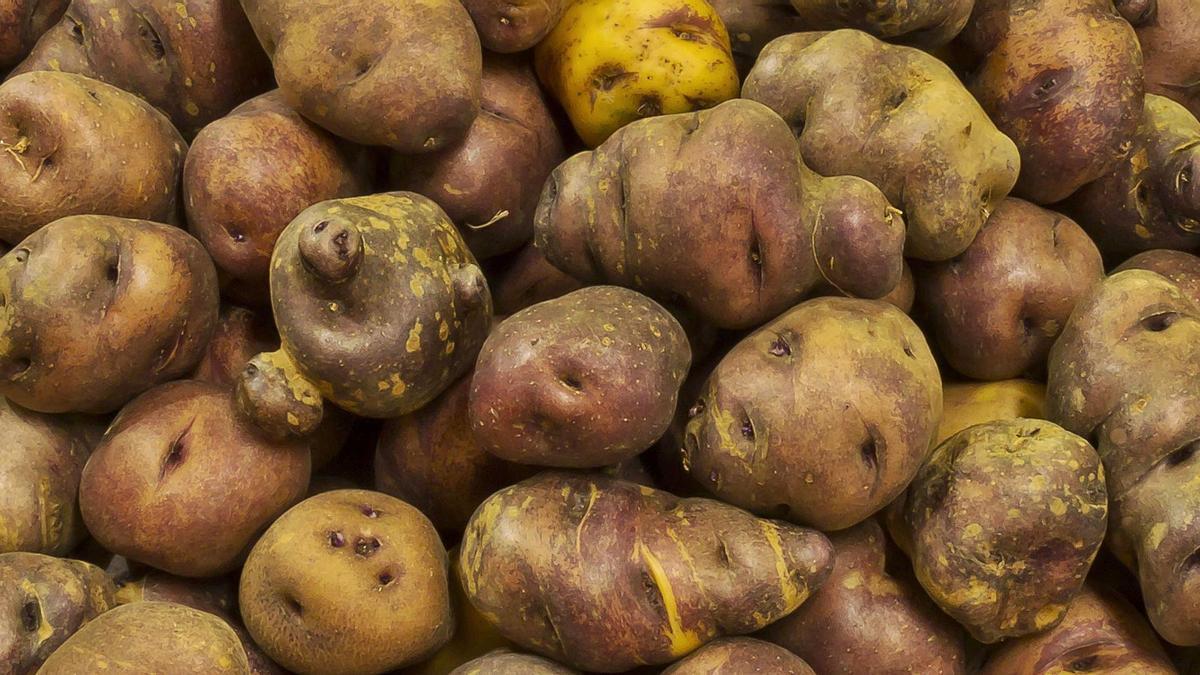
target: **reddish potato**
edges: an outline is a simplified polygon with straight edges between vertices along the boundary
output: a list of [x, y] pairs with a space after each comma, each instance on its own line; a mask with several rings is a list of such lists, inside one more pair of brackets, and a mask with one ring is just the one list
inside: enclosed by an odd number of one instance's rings
[[501, 53], [511, 53], [524, 51], [533, 47], [545, 37], [560, 19], [570, 0], [462, 0], [474, 22], [483, 46], [490, 51]]
[[778, 646], [751, 638], [725, 638], [711, 642], [664, 671], [662, 675], [740, 675], [746, 673], [770, 673], [780, 675], [816, 675], [815, 671], [801, 658]]
[[1129, 5], [1137, 10], [1135, 15], [1127, 17], [1135, 27], [1144, 56], [1147, 92], [1171, 98], [1187, 107], [1193, 115], [1200, 117], [1200, 56], [1195, 48], [1200, 36], [1200, 15], [1193, 0], [1135, 0], [1118, 5]]
[[497, 275], [490, 278], [497, 315], [510, 315], [538, 303], [560, 297], [583, 287], [579, 281], [561, 271], [549, 262], [538, 248], [531, 243], [522, 248]]
[[15, 65], [26, 56], [40, 37], [57, 22], [71, 0], [6, 0], [0, 4], [0, 68], [7, 69]]

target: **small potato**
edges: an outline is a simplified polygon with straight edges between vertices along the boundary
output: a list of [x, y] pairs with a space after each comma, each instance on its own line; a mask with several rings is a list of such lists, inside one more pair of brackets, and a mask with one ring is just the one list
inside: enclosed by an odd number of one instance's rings
[[166, 673], [192, 673], [248, 675], [250, 671], [246, 654], [233, 630], [215, 615], [178, 604], [162, 602], [142, 602], [122, 606], [107, 612], [84, 626], [54, 652], [39, 671], [39, 675], [78, 675], [82, 673], [99, 673], [114, 667], [124, 675], [160, 675]]
[[506, 649], [498, 649], [455, 668], [449, 675], [577, 675], [578, 671], [568, 668], [549, 659], [532, 655], [516, 653]]
[[684, 443], [684, 465], [696, 480], [721, 499], [762, 515], [779, 517], [827, 531], [850, 527], [880, 510], [903, 491], [928, 456], [941, 412], [942, 394], [938, 368], [919, 329], [899, 310], [885, 302], [821, 297], [802, 304], [744, 339], [722, 359], [690, 412]]
[[1118, 6], [1127, 4], [1137, 8], [1137, 15], [1127, 17], [1136, 30], [1145, 61], [1145, 76], [1147, 92], [1170, 98], [1187, 107], [1193, 115], [1200, 117], [1200, 55], [1194, 47], [1200, 40], [1200, 16], [1194, 0], [1135, 0], [1127, 3], [1119, 1]]
[[85, 466], [80, 486], [80, 506], [89, 531], [106, 549], [179, 576], [211, 576], [235, 570], [259, 531], [304, 496], [310, 475], [310, 457], [301, 443], [281, 444], [268, 441], [236, 415], [229, 390], [196, 381], [178, 381], [156, 387], [124, 407]]
[[1046, 388], [1042, 383], [1030, 380], [1013, 379], [986, 383], [946, 383], [943, 387], [943, 410], [935, 445], [939, 445], [947, 439], [961, 431], [978, 424], [1000, 420], [1020, 418], [1045, 419]]
[[0, 260], [0, 394], [17, 404], [42, 412], [109, 413], [154, 385], [184, 376], [198, 365], [213, 331], [220, 307], [214, 266], [199, 242], [180, 229], [157, 223], [104, 216], [74, 216], [54, 222], [29, 237]]
[[103, 571], [88, 563], [29, 553], [2, 553], [0, 557], [0, 673], [7, 675], [32, 675], [45, 660], [82, 626], [115, 606], [113, 584]]
[[1181, 251], [1166, 249], [1158, 249], [1141, 253], [1130, 258], [1115, 269], [1114, 273], [1130, 269], [1140, 269], [1155, 272], [1165, 277], [1178, 286], [1181, 291], [1200, 308], [1200, 257]]
[[239, 594], [242, 616], [254, 640], [277, 662], [292, 671], [311, 673], [380, 673], [414, 663], [431, 654], [449, 639], [454, 630], [447, 583], [447, 555], [432, 524], [414, 508], [385, 494], [361, 490], [339, 490], [310, 497], [279, 518], [255, 545], [242, 572]]
[[1029, 373], [1040, 376], [1050, 349], [1079, 298], [1094, 284], [1104, 279], [1104, 267], [1099, 250], [1080, 226], [1063, 216], [1021, 200], [1008, 199], [1001, 203], [966, 252], [949, 261], [915, 267], [921, 302], [946, 361], [962, 375], [981, 380], [1003, 380]]
[[552, 265], [537, 247], [531, 243], [523, 248], [495, 275], [489, 278], [497, 315], [510, 315], [538, 303], [557, 298], [584, 287], [580, 282]]
[[4, 152], [0, 166], [0, 239], [14, 245], [49, 223], [66, 216], [89, 214], [107, 215], [171, 223], [178, 222], [178, 188], [187, 146], [167, 117], [137, 97], [108, 84], [79, 75], [57, 72], [36, 72], [14, 77], [0, 85], [0, 147]]
[[742, 77], [749, 73], [764, 46], [779, 36], [806, 30], [806, 23], [796, 11], [789, 0], [708, 0], [713, 9], [717, 12], [726, 28], [730, 39], [733, 56]]
[[69, 4], [71, 0], [4, 0], [0, 5], [0, 69], [7, 70], [23, 59], [41, 36], [57, 22]]
[[472, 380], [468, 415], [475, 439], [485, 451], [510, 462], [568, 468], [602, 467], [630, 459], [650, 447], [666, 431], [675, 411], [678, 393], [691, 364], [689, 341], [678, 321], [660, 305], [636, 292], [613, 286], [591, 286], [526, 309], [503, 321], [484, 343]]
[[499, 53], [511, 53], [525, 51], [535, 46], [555, 27], [571, 0], [461, 0], [473, 19], [484, 49]]
[[1105, 536], [1108, 508], [1104, 471], [1095, 450], [1085, 440], [1047, 421], [1019, 419], [990, 422], [966, 429], [940, 445], [909, 487], [904, 521], [911, 533], [913, 567], [920, 583], [938, 605], [966, 628], [976, 640], [986, 643], [1032, 634], [1058, 625], [1081, 586]]
[[709, 643], [664, 671], [662, 675], [740, 675], [754, 673], [769, 673], [779, 675], [816, 675], [815, 671], [802, 659], [787, 650], [767, 642], [750, 638], [723, 638]]

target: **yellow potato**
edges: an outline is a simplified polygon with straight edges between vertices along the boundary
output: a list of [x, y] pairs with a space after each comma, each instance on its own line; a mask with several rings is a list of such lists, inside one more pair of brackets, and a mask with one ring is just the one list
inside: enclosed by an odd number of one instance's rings
[[1035, 381], [1019, 379], [982, 383], [975, 382], [948, 384], [943, 388], [943, 412], [935, 446], [966, 428], [991, 421], [1022, 418], [1045, 419], [1044, 411], [1046, 394], [1045, 386]]

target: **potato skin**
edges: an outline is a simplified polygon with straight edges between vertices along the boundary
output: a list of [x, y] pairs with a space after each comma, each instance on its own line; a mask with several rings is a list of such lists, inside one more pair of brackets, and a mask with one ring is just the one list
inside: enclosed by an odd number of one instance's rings
[[1079, 297], [1105, 276], [1100, 251], [1080, 226], [1068, 218], [1016, 198], [1003, 201], [965, 252], [950, 261], [916, 266], [920, 297], [935, 336], [948, 363], [961, 374], [980, 380], [1003, 380], [1029, 373], [1041, 373], [1049, 350]]
[[749, 73], [764, 46], [779, 36], [806, 30], [806, 23], [796, 11], [789, 0], [708, 0], [720, 17], [727, 30], [730, 39], [733, 56], [742, 77]]
[[292, 671], [330, 673], [382, 673], [421, 660], [446, 642], [455, 630], [447, 586], [447, 555], [432, 524], [412, 506], [381, 493], [362, 490], [337, 490], [308, 498], [279, 518], [256, 544], [243, 569], [239, 593], [242, 616], [255, 641], [280, 664]]
[[468, 413], [476, 442], [489, 453], [510, 462], [567, 468], [601, 467], [627, 460], [647, 449], [666, 431], [675, 411], [678, 393], [691, 364], [691, 350], [682, 326], [666, 309], [637, 292], [613, 286], [591, 286], [518, 312], [500, 323], [483, 345], [472, 380]]
[[861, 31], [841, 30], [830, 33], [806, 33], [784, 36], [768, 44], [746, 80], [742, 96], [763, 103], [781, 115], [796, 131], [805, 162], [821, 175], [856, 175], [873, 182], [904, 213], [908, 228], [906, 255], [923, 260], [945, 260], [961, 253], [1014, 186], [1021, 164], [1016, 146], [995, 126], [946, 64], [915, 48], [889, 45]]
[[663, 671], [663, 675], [740, 675], [752, 673], [772, 673], [780, 675], [816, 675], [814, 670], [802, 659], [787, 650], [767, 642], [750, 638], [739, 637], [714, 640]]
[[704, 0], [575, 0], [569, 4], [558, 23], [534, 51], [538, 77], [564, 108], [580, 138], [591, 148], [601, 144], [618, 129], [635, 120], [659, 115], [681, 113], [709, 108], [738, 96], [738, 75], [731, 51], [730, 39], [718, 13]]
[[464, 6], [470, 14], [477, 30], [483, 47], [490, 51], [500, 53], [512, 53], [528, 50], [541, 41], [558, 22], [571, 0], [461, 0]]
[[966, 429], [940, 445], [909, 487], [904, 518], [912, 536], [912, 559], [916, 577], [935, 602], [981, 642], [992, 643], [1045, 630], [1058, 624], [1081, 586], [1105, 536], [1108, 508], [1104, 471], [1096, 451], [1084, 440], [1048, 421], [1018, 419], [994, 421]]
[[0, 259], [0, 296], [6, 301], [0, 320], [0, 394], [17, 404], [42, 412], [109, 413], [155, 384], [181, 377], [197, 366], [213, 330], [219, 307], [216, 274], [211, 261], [199, 242], [180, 229], [157, 223], [104, 216], [73, 216], [44, 227]]
[[664, 664], [678, 659], [718, 636], [750, 633], [794, 610], [823, 582], [832, 564], [830, 543], [820, 532], [756, 518], [739, 509], [708, 499], [679, 499], [668, 493], [599, 475], [547, 472], [496, 493], [481, 505], [468, 525], [460, 550], [460, 573], [470, 602], [518, 646], [583, 670], [619, 673], [640, 664]]
[[1129, 18], [1136, 30], [1144, 57], [1145, 77], [1147, 92], [1170, 98], [1187, 107], [1193, 115], [1200, 117], [1200, 56], [1193, 47], [1200, 38], [1200, 17], [1193, 0], [1157, 0], [1147, 3], [1132, 3], [1141, 6], [1142, 14]]
[[318, 202], [370, 193], [372, 163], [365, 150], [341, 141], [299, 115], [286, 104], [277, 89], [243, 103], [226, 116], [205, 127], [194, 140], [185, 162], [183, 189], [189, 230], [205, 245], [222, 276], [224, 293], [239, 302], [263, 307], [269, 304], [269, 274], [271, 254], [279, 234], [300, 212]]
[[542, 251], [531, 243], [521, 249], [512, 259], [508, 260], [502, 270], [489, 277], [496, 313], [500, 315], [510, 315], [538, 303], [560, 297], [583, 287], [582, 283], [560, 270], [548, 261]]
[[450, 675], [575, 675], [579, 672], [548, 659], [533, 655], [517, 653], [506, 649], [497, 649], [462, 665], [451, 671]]
[[762, 515], [782, 518], [827, 531], [850, 527], [881, 509], [903, 491], [928, 456], [941, 412], [942, 390], [937, 365], [918, 327], [905, 315], [887, 302], [820, 297], [802, 304], [744, 339], [722, 359], [690, 412], [684, 443], [684, 465], [695, 479], [720, 499]]
[[240, 0], [254, 30], [272, 62], [283, 100], [310, 120], [338, 136], [360, 144], [386, 146], [400, 152], [413, 154], [438, 150], [463, 137], [480, 111], [482, 50], [469, 14], [458, 0], [395, 0], [371, 5], [370, 22], [362, 22], [362, 7], [335, 0]]
[[170, 223], [178, 221], [178, 186], [187, 146], [167, 118], [144, 101], [113, 86], [78, 75], [55, 72], [39, 72], [16, 76], [0, 85], [0, 144], [8, 154], [0, 169], [0, 239], [14, 245], [47, 224], [66, 216], [86, 214], [108, 215]]
[[102, 570], [88, 563], [32, 553], [0, 553], [0, 673], [7, 675], [30, 675], [38, 670], [43, 661], [83, 625], [115, 606], [113, 583]]
[[864, 31], [889, 42], [907, 44], [923, 47], [937, 47], [947, 44], [961, 32], [970, 17], [975, 0], [835, 0], [791, 0], [791, 4], [803, 18], [804, 30], [815, 31], [849, 28]]
[[980, 60], [965, 83], [997, 125], [1019, 147], [1023, 169], [1013, 194], [1045, 206], [1066, 199], [1082, 186], [1109, 173], [1122, 160], [1136, 132], [1143, 105], [1144, 86], [1141, 51], [1134, 30], [1114, 12], [1111, 0], [977, 0], [971, 19], [963, 34], [963, 43]]
[[4, 0], [0, 5], [0, 68], [7, 70], [23, 59], [42, 35], [57, 22], [69, 4], [71, 0]]
[[251, 673], [246, 655], [233, 630], [215, 615], [178, 604], [162, 602], [141, 602], [117, 607], [85, 625], [50, 656], [38, 673], [44, 675], [73, 675], [97, 672], [108, 666], [117, 665], [123, 673], [134, 675], [154, 675], [158, 673], [230, 673], [239, 675]]
[[[454, 634], [440, 649], [423, 662], [400, 671], [405, 675], [443, 675], [455, 668], [490, 653], [511, 648], [511, 643], [504, 639], [493, 625], [475, 609], [466, 596], [460, 577], [455, 570], [450, 570], [448, 582], [455, 624]], [[457, 567], [459, 555], [456, 547], [448, 552], [450, 566]]]
[[1158, 273], [1177, 285], [1181, 291], [1191, 299], [1196, 305], [1200, 307], [1200, 257], [1181, 251], [1166, 249], [1158, 249], [1141, 253], [1130, 258], [1114, 269], [1114, 273], [1131, 269], [1141, 269]]
[[87, 528], [106, 549], [173, 574], [198, 577], [213, 576], [236, 569], [244, 553], [264, 527], [304, 496], [310, 475], [310, 458], [303, 445], [270, 443], [236, 415], [227, 389], [190, 380], [163, 384], [131, 402], [122, 411], [95, 450], [83, 472], [80, 488], [80, 505]]
[[938, 445], [957, 433], [975, 425], [998, 420], [1021, 418], [1045, 419], [1046, 386], [1039, 382], [1023, 378], [990, 382], [945, 383], [943, 387], [943, 411], [935, 444]]
[[167, 114], [178, 129], [188, 138], [247, 98], [266, 90], [270, 84], [270, 64], [258, 44], [237, 0], [73, 0], [61, 20], [42, 36], [24, 61], [12, 71], [16, 74], [35, 71], [61, 71], [79, 74], [107, 82], [144, 99]]
[[[902, 277], [903, 219], [874, 185], [855, 177], [822, 178], [800, 160], [799, 148], [786, 122], [759, 102], [737, 99], [705, 111], [640, 120], [621, 129], [597, 150], [574, 155], [555, 170], [543, 191], [535, 223], [535, 244], [556, 267], [584, 283], [610, 283], [637, 289], [658, 300], [682, 304], [718, 328], [750, 329], [780, 314], [825, 283], [857, 296], [880, 297], [893, 290]], [[688, 250], [687, 261], [665, 253]], [[729, 190], [728, 185], [744, 185], [747, 189]]]

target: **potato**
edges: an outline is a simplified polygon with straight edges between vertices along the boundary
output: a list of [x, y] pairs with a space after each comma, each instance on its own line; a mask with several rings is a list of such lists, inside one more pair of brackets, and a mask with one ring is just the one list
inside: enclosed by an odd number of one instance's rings
[[945, 383], [943, 387], [943, 411], [935, 444], [938, 445], [957, 433], [975, 425], [993, 421], [1020, 418], [1046, 419], [1045, 405], [1046, 389], [1042, 383], [1022, 378], [992, 382]]
[[1157, 0], [1141, 1], [1135, 0], [1129, 4], [1139, 10], [1136, 16], [1127, 17], [1136, 29], [1144, 57], [1145, 81], [1148, 92], [1173, 99], [1187, 107], [1193, 115], [1200, 117], [1200, 56], [1193, 47], [1200, 38], [1200, 13], [1197, 14], [1195, 0]]
[[1159, 249], [1141, 253], [1130, 258], [1113, 271], [1123, 271], [1129, 269], [1141, 269], [1155, 272], [1167, 278], [1178, 286], [1180, 290], [1200, 307], [1200, 257], [1182, 251]]
[[1039, 204], [1051, 204], [1067, 198], [1084, 185], [1111, 172], [1123, 160], [1142, 113], [1144, 87], [1141, 52], [1133, 29], [1115, 13], [1110, 0], [1039, 0], [1033, 3], [1010, 0], [976, 0], [974, 13], [963, 34], [963, 42], [978, 60], [965, 82], [1002, 132], [1010, 136], [1020, 150], [1022, 169], [1014, 194]]
[[904, 490], [928, 456], [941, 412], [942, 392], [937, 366], [920, 331], [905, 314], [885, 302], [822, 297], [806, 302], [745, 338], [722, 359], [690, 412], [684, 443], [684, 467], [703, 485], [720, 499], [762, 515], [782, 518], [826, 531], [847, 528], [876, 513]]
[[122, 606], [112, 610], [85, 625], [52, 654], [39, 671], [39, 675], [72, 675], [100, 672], [114, 666], [121, 673], [131, 675], [155, 675], [161, 673], [223, 673], [250, 674], [247, 657], [233, 630], [223, 621], [214, 615], [174, 603], [142, 602]]
[[1104, 471], [1096, 451], [1083, 439], [1051, 423], [1039, 420], [1020, 419], [995, 421], [967, 428], [940, 445], [909, 487], [904, 521], [911, 533], [913, 567], [919, 582], [935, 602], [981, 642], [990, 643], [1043, 631], [1058, 624], [1081, 586], [1105, 536], [1108, 506]]
[[580, 282], [561, 271], [549, 262], [538, 248], [531, 243], [523, 248], [509, 260], [502, 270], [489, 278], [497, 315], [509, 315], [538, 303], [557, 298], [583, 287]]
[[449, 639], [454, 629], [447, 584], [447, 556], [432, 524], [416, 509], [387, 495], [363, 490], [341, 490], [310, 497], [279, 518], [255, 545], [243, 569], [239, 593], [242, 615], [254, 640], [277, 662], [292, 671], [330, 673], [379, 673], [413, 663], [431, 654]]
[[1136, 610], [1126, 601], [1108, 590], [1089, 582], [1079, 596], [1072, 602], [1060, 624], [1049, 631], [1005, 642], [991, 653], [981, 671], [981, 675], [1036, 675], [1042, 673], [1074, 673], [1081, 672], [1136, 673], [1140, 675], [1173, 675], [1178, 672], [1171, 664], [1153, 632]]
[[178, 228], [156, 223], [105, 216], [73, 216], [56, 221], [33, 234], [0, 260], [0, 394], [16, 404], [42, 412], [109, 413], [155, 384], [182, 377], [198, 365], [217, 319], [219, 304], [215, 268], [200, 243]]
[[719, 15], [705, 0], [573, 0], [555, 27], [537, 46], [535, 53], [536, 72], [545, 86], [563, 106], [577, 133], [590, 148], [598, 146], [618, 129], [637, 119], [706, 109], [737, 96], [739, 82], [728, 35]]
[[369, 417], [392, 418], [414, 411], [434, 398], [469, 369], [490, 327], [491, 301], [484, 276], [456, 229], [435, 203], [415, 193], [398, 192], [323, 202], [304, 210], [281, 234], [272, 257], [271, 290], [276, 325], [283, 341], [281, 350], [256, 356], [238, 380], [239, 408], [269, 434], [278, 438], [311, 433], [322, 417], [322, 396], [350, 412]]
[[484, 343], [472, 378], [468, 415], [475, 441], [487, 452], [510, 462], [568, 468], [600, 467], [630, 459], [650, 447], [666, 431], [675, 411], [678, 393], [692, 361], [688, 339], [678, 321], [660, 305], [636, 292], [613, 286], [591, 286], [526, 309], [503, 321]]
[[57, 22], [69, 4], [70, 0], [6, 0], [0, 4], [0, 68], [6, 70], [15, 65], [25, 57], [40, 37]]
[[1200, 370], [1200, 308], [1166, 277], [1144, 270], [1128, 270], [1112, 275], [1080, 301], [1050, 354], [1047, 405], [1049, 418], [1075, 433], [1095, 438], [1108, 478], [1112, 509], [1109, 547], [1138, 577], [1149, 618], [1163, 639], [1183, 647], [1200, 644], [1200, 531], [1200, 522], [1193, 517], [1200, 505], [1200, 455], [1196, 441], [1200, 434], [1200, 388], [1195, 374]]
[[908, 225], [906, 255], [925, 260], [945, 260], [963, 252], [1015, 184], [1021, 164], [1015, 145], [994, 125], [946, 64], [917, 49], [889, 45], [859, 31], [841, 30], [826, 34], [810, 33], [787, 35], [772, 42], [763, 51], [743, 86], [743, 96], [765, 104], [781, 115], [795, 130], [805, 162], [821, 175], [857, 175], [879, 186], [890, 201], [903, 211]]
[[547, 472], [494, 494], [480, 506], [466, 529], [460, 553], [462, 583], [473, 605], [519, 647], [585, 670], [617, 673], [641, 664], [657, 665], [674, 661], [717, 637], [750, 633], [793, 611], [824, 581], [832, 564], [830, 543], [820, 532], [756, 518], [734, 507], [706, 499], [680, 499], [668, 493], [597, 475]]
[[270, 86], [270, 65], [258, 44], [237, 0], [72, 0], [63, 18], [42, 36], [24, 61], [12, 72], [57, 71], [76, 73], [101, 80], [139, 96], [167, 114], [178, 129], [189, 137], [245, 100]]
[[708, 0], [710, 4], [720, 17], [727, 30], [730, 39], [733, 56], [742, 77], [749, 73], [764, 46], [779, 36], [805, 30], [806, 23], [795, 10], [789, 0]]
[[[0, 146], [8, 157], [0, 166], [0, 239], [14, 245], [49, 223], [68, 215], [95, 214], [169, 222], [177, 221], [178, 186], [187, 147], [168, 119], [142, 100], [115, 87], [79, 75], [51, 72], [38, 72], [15, 77], [0, 85]], [[54, 110], [59, 114], [47, 115], [45, 110]]]
[[906, 568], [908, 563], [899, 552], [888, 551], [887, 535], [876, 521], [868, 520], [856, 526], [830, 536], [835, 550], [834, 570], [828, 581], [799, 609], [766, 629], [761, 636], [801, 657], [822, 675], [855, 674], [867, 668], [876, 673], [922, 673], [930, 675], [951, 675], [967, 673], [965, 641], [962, 630], [933, 604], [909, 574], [893, 575], [891, 558], [899, 557]]
[[271, 254], [279, 234], [305, 208], [325, 200], [355, 196], [370, 192], [372, 162], [365, 151], [339, 140], [294, 112], [276, 90], [248, 101], [203, 129], [195, 139], [185, 162], [183, 184], [188, 227], [211, 254], [223, 280], [225, 294], [243, 303], [264, 306], [269, 303], [268, 274]]
[[947, 44], [961, 32], [971, 15], [976, 0], [791, 0], [792, 5], [802, 18], [804, 28], [798, 30], [834, 30], [848, 28], [861, 30], [888, 41], [924, 47], [937, 47]]
[[815, 671], [801, 658], [778, 646], [751, 638], [723, 638], [709, 643], [664, 671], [662, 675], [737, 675], [745, 673], [774, 673], [780, 675], [815, 675]]
[[1164, 97], [1149, 95], [1145, 97], [1145, 111], [1127, 158], [1118, 164], [1112, 172], [1085, 186], [1068, 202], [1067, 210], [1085, 226], [1108, 260], [1119, 262], [1138, 252], [1159, 248], [1192, 250], [1200, 246], [1200, 121], [1182, 106]]
[[571, 0], [462, 0], [463, 4], [471, 15], [483, 46], [488, 50], [499, 53], [511, 53], [525, 51], [535, 46], [554, 28]]
[[108, 550], [180, 576], [213, 576], [234, 570], [263, 528], [305, 495], [310, 474], [310, 457], [301, 443], [281, 444], [268, 441], [235, 414], [231, 393], [214, 385], [193, 381], [179, 381], [158, 386], [124, 407], [85, 466], [80, 486], [80, 506], [89, 531]]
[[285, 101], [310, 120], [338, 136], [360, 144], [386, 146], [405, 154], [439, 150], [464, 136], [480, 110], [482, 53], [470, 16], [458, 0], [390, 0], [384, 3], [348, 4], [341, 0], [240, 0], [254, 30], [273, 63], [275, 77]]
[[115, 605], [113, 584], [101, 569], [85, 562], [55, 558], [35, 553], [1, 553], [0, 558], [0, 673], [7, 675], [23, 675], [35, 673], [44, 660], [82, 626]]
[[893, 290], [902, 277], [903, 220], [874, 185], [856, 177], [822, 178], [799, 161], [799, 147], [786, 123], [763, 105], [736, 99], [706, 111], [641, 120], [622, 129], [596, 151], [573, 156], [556, 169], [544, 188], [535, 223], [537, 245], [553, 265], [585, 283], [604, 282], [635, 288], [659, 300], [685, 305], [704, 320], [721, 328], [740, 329], [756, 327], [788, 309], [824, 283], [856, 296], [881, 297]]
[[498, 649], [462, 665], [450, 671], [450, 675], [575, 675], [579, 672], [548, 659], [533, 655], [517, 653], [506, 649]]
[[[403, 675], [445, 675], [460, 666], [492, 652], [511, 647], [511, 643], [504, 639], [492, 624], [475, 609], [467, 598], [458, 574], [451, 570], [449, 574], [449, 588], [455, 623], [454, 633], [450, 640], [427, 660], [403, 670]], [[450, 565], [457, 567], [458, 549], [452, 549], [449, 553]], [[524, 662], [535, 657], [522, 655], [519, 661]], [[512, 675], [523, 675], [519, 672]]]
[[946, 262], [916, 266], [918, 290], [934, 335], [947, 362], [962, 375], [983, 380], [1004, 380], [1028, 373], [1041, 374], [1048, 352], [1079, 297], [1105, 276], [1101, 253], [1081, 227], [1068, 218], [1016, 198], [1003, 201], [965, 252]]

